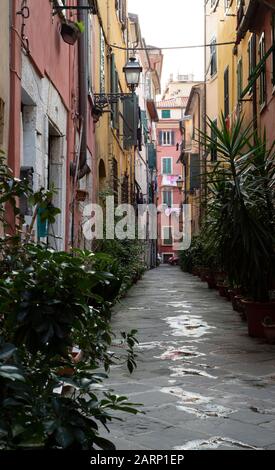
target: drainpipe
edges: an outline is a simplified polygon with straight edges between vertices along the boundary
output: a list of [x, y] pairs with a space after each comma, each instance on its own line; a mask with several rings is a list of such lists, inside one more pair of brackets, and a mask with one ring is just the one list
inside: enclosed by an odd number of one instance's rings
[[[87, 53], [87, 46], [88, 42], [87, 38], [88, 30], [88, 15], [87, 10], [81, 10], [80, 8], [78, 15], [79, 21], [83, 22], [85, 27], [84, 31], [81, 35], [78, 41], [78, 51], [79, 59], [78, 63], [79, 69], [79, 113], [82, 119], [83, 129], [82, 139], [81, 144], [79, 162], [79, 173], [78, 178], [81, 179], [86, 175], [90, 173], [90, 169], [87, 163], [87, 116], [88, 84]], [[78, 6], [83, 7], [87, 6], [87, 0], [78, 0]]]

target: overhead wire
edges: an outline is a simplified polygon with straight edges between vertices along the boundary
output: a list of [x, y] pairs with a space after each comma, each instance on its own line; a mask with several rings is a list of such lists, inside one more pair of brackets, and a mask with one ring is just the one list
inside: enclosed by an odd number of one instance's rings
[[235, 45], [237, 41], [229, 41], [227, 42], [223, 42], [212, 44], [214, 43], [196, 45], [178, 46], [156, 47], [157, 46], [137, 47], [128, 47], [120, 46], [116, 44], [109, 44], [109, 47], [127, 51], [141, 51], [162, 50], [167, 50], [186, 49], [203, 48], [216, 46]]

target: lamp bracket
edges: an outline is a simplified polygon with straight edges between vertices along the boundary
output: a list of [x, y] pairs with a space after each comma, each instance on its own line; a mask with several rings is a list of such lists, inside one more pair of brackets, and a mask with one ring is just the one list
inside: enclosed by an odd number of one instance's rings
[[103, 94], [105, 93], [100, 93], [98, 94], [94, 94], [94, 102], [95, 106], [100, 108], [102, 109], [112, 104], [118, 103], [119, 101], [120, 100], [126, 98], [130, 96], [133, 96], [133, 93], [117, 93], [115, 94], [111, 93]]
[[60, 5], [55, 1], [53, 1], [53, 15], [60, 13], [65, 10], [66, 11], [70, 10], [79, 11], [90, 11], [91, 14], [97, 14], [97, 9], [95, 4], [85, 5], [87, 6], [69, 5]]

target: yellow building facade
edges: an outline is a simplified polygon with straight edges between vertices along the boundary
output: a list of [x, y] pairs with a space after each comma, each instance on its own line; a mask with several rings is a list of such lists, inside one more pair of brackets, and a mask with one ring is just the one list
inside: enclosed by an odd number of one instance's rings
[[[127, 48], [127, 30], [128, 26], [127, 9], [127, 1], [102, 0], [97, 2], [98, 13], [94, 18], [93, 32], [94, 54], [93, 61], [94, 77], [93, 90], [95, 94], [122, 93], [129, 93], [124, 76], [123, 69], [128, 59]], [[123, 114], [123, 103], [120, 99], [118, 104], [109, 104], [96, 122], [95, 136], [96, 146], [95, 150], [97, 161], [97, 200], [103, 203], [106, 195], [114, 195], [116, 203], [121, 202], [128, 202], [134, 186], [134, 147], [125, 150], [123, 143], [123, 129], [125, 125]], [[116, 44], [119, 48], [111, 47]]]

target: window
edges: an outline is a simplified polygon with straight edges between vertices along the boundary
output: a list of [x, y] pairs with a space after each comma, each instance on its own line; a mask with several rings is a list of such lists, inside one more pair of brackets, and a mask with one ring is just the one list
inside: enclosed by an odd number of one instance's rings
[[168, 207], [172, 207], [172, 191], [170, 190], [164, 190], [162, 194], [163, 198], [162, 196], [162, 203], [168, 206]]
[[175, 135], [174, 131], [160, 131], [159, 134], [159, 145], [166, 146], [174, 146], [175, 144]]
[[[252, 35], [249, 41], [248, 46], [248, 55], [249, 67], [248, 65], [249, 74], [248, 81], [250, 81], [253, 75], [256, 65], [256, 36], [254, 35]], [[252, 92], [252, 88], [251, 86], [250, 93], [251, 94]]]
[[275, 87], [275, 12], [272, 17], [272, 43], [273, 47], [272, 58], [272, 82]]
[[172, 158], [170, 157], [166, 157], [162, 159], [162, 174], [166, 174], [168, 175], [172, 174]]
[[243, 83], [243, 65], [242, 60], [241, 58], [238, 62], [237, 67], [237, 93], [238, 101], [240, 101], [242, 97]]
[[162, 110], [161, 113], [162, 119], [170, 119], [171, 117], [171, 110]]
[[211, 58], [210, 71], [211, 77], [215, 75], [217, 72], [217, 53], [216, 38], [213, 38], [211, 42], [210, 50]]
[[231, 6], [232, 0], [224, 0], [224, 8], [226, 13], [227, 11], [230, 7]]
[[173, 245], [172, 228], [173, 227], [163, 227], [163, 245], [169, 246]]
[[[214, 142], [212, 142], [211, 145], [211, 162], [216, 162], [217, 160], [217, 147], [216, 147]], [[215, 130], [216, 125], [217, 127], [217, 119], [215, 119], [214, 121], [213, 119], [213, 124], [211, 126], [211, 137], [212, 141], [217, 141], [217, 136]]]
[[[259, 79], [260, 77], [260, 84], [259, 99], [260, 105], [264, 105], [266, 101], [266, 65], [267, 64], [263, 63], [261, 73]], [[260, 39], [259, 44], [259, 58], [261, 62], [264, 59], [265, 53], [265, 34], [263, 33]]]
[[237, 3], [237, 29], [239, 28], [243, 19], [244, 15], [244, 0], [238, 0]]
[[224, 112], [225, 118], [229, 116], [229, 67], [227, 67], [224, 73]]
[[126, 0], [115, 0], [115, 3], [118, 16], [122, 26], [123, 31], [126, 27], [127, 20], [126, 5]]

